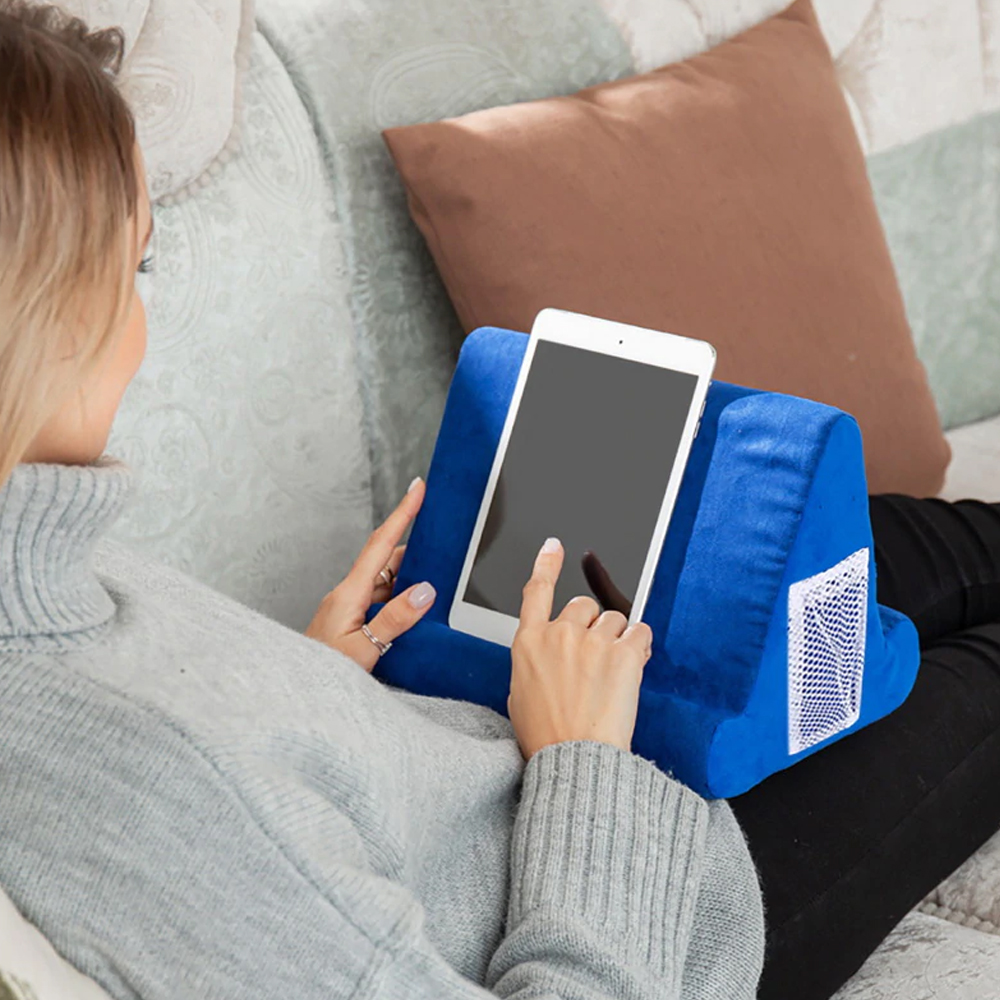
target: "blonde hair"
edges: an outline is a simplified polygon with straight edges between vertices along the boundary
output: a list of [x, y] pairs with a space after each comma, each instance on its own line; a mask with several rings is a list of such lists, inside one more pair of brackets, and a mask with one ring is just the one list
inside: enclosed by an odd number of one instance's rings
[[121, 65], [124, 41], [120, 30], [90, 31], [83, 22], [50, 5], [41, 6], [21, 0], [0, 0], [0, 487], [49, 419], [58, 411], [89, 369], [101, 361], [123, 324], [132, 298], [138, 177], [134, 156], [135, 131], [133, 118], [113, 79]]

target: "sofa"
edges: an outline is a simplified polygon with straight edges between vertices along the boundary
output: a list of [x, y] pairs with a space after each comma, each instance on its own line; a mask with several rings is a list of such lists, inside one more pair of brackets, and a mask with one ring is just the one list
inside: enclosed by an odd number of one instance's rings
[[[148, 357], [126, 397], [109, 449], [137, 470], [137, 495], [117, 530], [117, 538], [214, 586], [296, 630], [305, 627], [324, 593], [343, 576], [365, 539], [414, 475], [426, 472], [461, 334], [419, 235], [406, 217], [405, 197], [378, 137], [382, 127], [460, 113], [510, 78], [527, 90], [572, 91], [592, 80], [521, 80], [549, 44], [583, 44], [579, 23], [523, 29], [524, 66], [493, 59], [480, 41], [493, 13], [467, 1], [396, 0], [397, 24], [374, 23], [370, 34], [345, 43], [338, 26], [376, 0], [261, 0], [247, 35], [238, 140], [198, 184], [162, 197], [155, 210], [154, 273], [148, 281], [150, 331]], [[954, 454], [942, 496], [1000, 497], [1000, 113], [1000, 0], [815, 0], [862, 143], [921, 357], [925, 362]], [[988, 1000], [1000, 990], [1000, 835], [911, 912], [838, 996], [839, 1000], [897, 999]], [[777, 12], [783, 0], [603, 0], [599, 15], [623, 37], [636, 72], [692, 55]], [[380, 93], [358, 92], [355, 65], [367, 60], [386, 65]], [[452, 93], [449, 66], [476, 65], [481, 92]], [[437, 44], [407, 48], [406, 16], [434, 26]], [[394, 226], [393, 251], [373, 259], [361, 251], [383, 226]], [[504, 17], [531, 25], [531, 2], [504, 3]], [[368, 162], [345, 154], [367, 149]]]

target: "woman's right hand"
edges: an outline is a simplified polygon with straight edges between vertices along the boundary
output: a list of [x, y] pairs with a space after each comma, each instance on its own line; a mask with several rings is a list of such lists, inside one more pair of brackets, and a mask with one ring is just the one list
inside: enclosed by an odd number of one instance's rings
[[603, 612], [592, 597], [576, 597], [568, 603], [555, 620], [551, 620], [554, 592], [563, 565], [564, 551], [557, 539], [548, 539], [537, 556], [531, 578], [524, 588], [519, 627], [512, 644], [512, 672], [508, 713], [525, 760], [546, 745], [565, 741], [586, 740], [605, 742], [630, 752], [643, 670], [651, 653], [652, 631], [644, 622], [628, 627], [626, 618], [618, 611]]

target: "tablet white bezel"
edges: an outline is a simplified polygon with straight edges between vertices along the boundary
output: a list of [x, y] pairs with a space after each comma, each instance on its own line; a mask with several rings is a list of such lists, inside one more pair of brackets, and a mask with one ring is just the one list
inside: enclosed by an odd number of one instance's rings
[[543, 340], [575, 347], [614, 357], [635, 361], [697, 376], [697, 382], [633, 603], [630, 624], [641, 620], [656, 566], [702, 412], [716, 359], [715, 349], [706, 342], [556, 309], [547, 308], [539, 313], [534, 323], [461, 573], [449, 615], [449, 625], [457, 630], [509, 646], [519, 625], [516, 617], [467, 603], [463, 598], [520, 404], [521, 398], [538, 342]]

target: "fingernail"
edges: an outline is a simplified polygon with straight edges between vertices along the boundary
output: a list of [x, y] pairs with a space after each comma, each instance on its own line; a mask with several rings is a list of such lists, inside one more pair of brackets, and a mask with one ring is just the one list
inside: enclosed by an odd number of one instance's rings
[[550, 554], [559, 551], [561, 547], [561, 543], [559, 539], [555, 537], [548, 537], [542, 545], [540, 552], [543, 554]]
[[407, 490], [407, 493], [412, 492], [418, 485], [423, 480], [419, 475], [412, 480]]
[[435, 588], [428, 582], [422, 582], [414, 587], [408, 594], [408, 601], [413, 608], [418, 610], [427, 606], [433, 601], [436, 596]]

